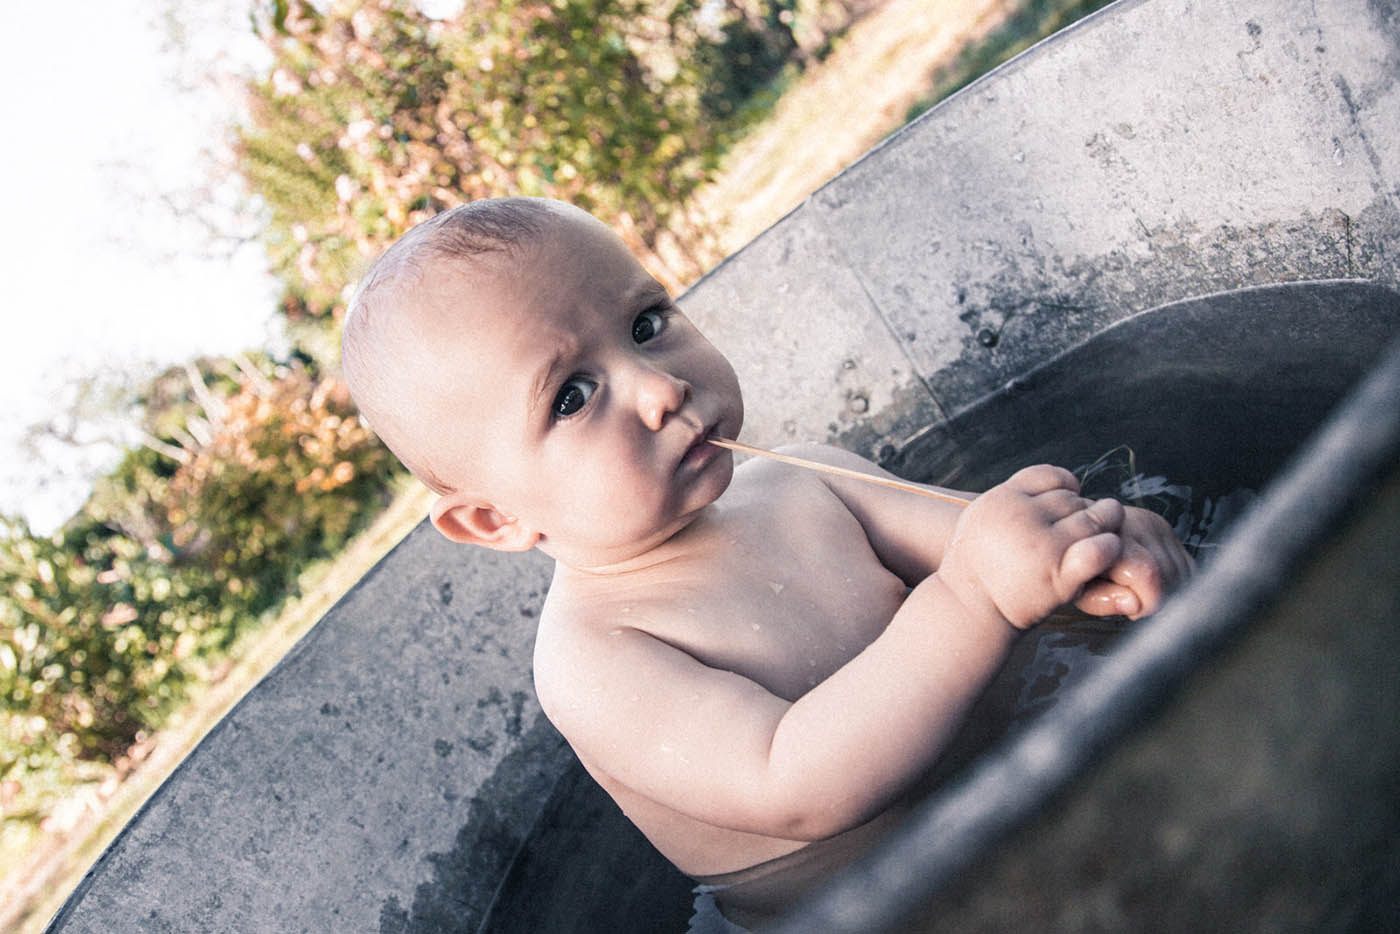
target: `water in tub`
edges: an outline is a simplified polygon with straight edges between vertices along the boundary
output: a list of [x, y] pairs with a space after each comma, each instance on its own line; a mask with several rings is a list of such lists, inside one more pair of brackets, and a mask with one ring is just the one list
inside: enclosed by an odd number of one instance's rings
[[[1075, 470], [1087, 497], [1115, 497], [1125, 503], [1148, 509], [1166, 518], [1199, 566], [1208, 564], [1224, 533], [1256, 497], [1254, 490], [1239, 488], [1220, 495], [1194, 494], [1190, 485], [1170, 482], [1167, 478], [1133, 473], [1130, 453], [1106, 457]], [[1024, 639], [1005, 670], [1014, 680], [1014, 694], [1008, 697], [1010, 722], [1020, 722], [1052, 706], [1059, 691], [1094, 669], [1115, 640], [1135, 624], [1119, 619], [1050, 625], [1032, 631], [1033, 638]]]

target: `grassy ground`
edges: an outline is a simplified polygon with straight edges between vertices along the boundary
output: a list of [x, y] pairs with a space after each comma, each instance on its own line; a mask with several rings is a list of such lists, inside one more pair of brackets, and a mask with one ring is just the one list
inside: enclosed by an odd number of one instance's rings
[[[732, 149], [715, 181], [700, 191], [692, 208], [713, 228], [713, 256], [729, 255], [795, 207], [810, 193], [924, 108], [1038, 39], [1108, 1], [1091, 0], [887, 0], [840, 38], [830, 55], [791, 82], [766, 118]], [[5, 877], [0, 880], [0, 932], [37, 933], [122, 826], [212, 726], [308, 631], [315, 621], [426, 514], [430, 496], [421, 486], [411, 483], [378, 521], [357, 539], [335, 563], [308, 574], [303, 596], [274, 623], [246, 639], [232, 656], [237, 660], [141, 751], [141, 761], [101, 792], [87, 788], [79, 816], [24, 854], [6, 855]]]
[[697, 194], [697, 208], [715, 229], [721, 255], [729, 255], [797, 206], [804, 198], [906, 122], [911, 110], [927, 100], [945, 69], [954, 68], [966, 48], [979, 46], [1025, 4], [1025, 0], [892, 0], [849, 30], [819, 67], [812, 69], [783, 94], [766, 120], [731, 150], [717, 179]]

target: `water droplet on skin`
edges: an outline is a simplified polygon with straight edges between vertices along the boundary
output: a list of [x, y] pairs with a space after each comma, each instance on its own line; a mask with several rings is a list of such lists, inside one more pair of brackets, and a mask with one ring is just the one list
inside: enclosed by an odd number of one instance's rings
[[816, 667], [817, 663], [815, 659], [809, 659], [808, 663], [810, 668], [811, 667]]
[[609, 631], [608, 634], [610, 636], [618, 636], [622, 634], [623, 630], [620, 628], [616, 628]]
[[774, 581], [768, 581], [768, 585], [776, 595], [781, 593], [785, 588], [784, 584]]
[[761, 630], [761, 625], [757, 623], [752, 623], [751, 626], [752, 630], [756, 632]]
[[630, 613], [631, 611], [631, 607], [623, 607], [620, 611], [624, 614]]

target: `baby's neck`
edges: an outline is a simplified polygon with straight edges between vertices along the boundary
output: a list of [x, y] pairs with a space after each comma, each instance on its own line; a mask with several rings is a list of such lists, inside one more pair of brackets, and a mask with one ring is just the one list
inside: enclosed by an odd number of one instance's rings
[[554, 549], [546, 542], [539, 547], [556, 560], [556, 574], [563, 574], [581, 579], [590, 578], [611, 578], [648, 571], [694, 554], [718, 524], [720, 508], [718, 503], [712, 503], [690, 517], [677, 528], [658, 534], [655, 541], [642, 543], [636, 548], [614, 555], [579, 554], [563, 548]]

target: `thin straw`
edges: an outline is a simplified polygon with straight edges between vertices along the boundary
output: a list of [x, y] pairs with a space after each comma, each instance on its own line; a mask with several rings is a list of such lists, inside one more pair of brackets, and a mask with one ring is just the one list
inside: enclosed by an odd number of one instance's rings
[[709, 437], [708, 442], [714, 445], [739, 452], [765, 457], [784, 463], [865, 482], [963, 506], [968, 504], [968, 500], [901, 480], [873, 475], [849, 469], [773, 452], [737, 441], [718, 437]]

